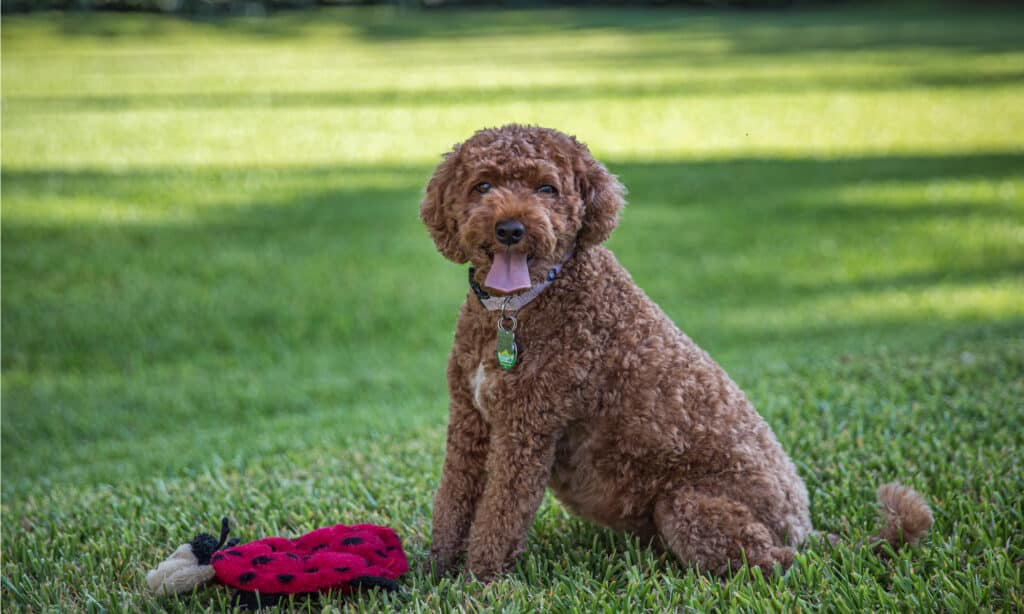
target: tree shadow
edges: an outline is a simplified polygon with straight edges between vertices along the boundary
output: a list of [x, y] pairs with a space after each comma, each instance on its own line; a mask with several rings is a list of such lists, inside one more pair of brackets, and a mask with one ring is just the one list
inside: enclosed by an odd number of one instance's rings
[[[969, 53], [996, 53], [1021, 50], [1021, 27], [1008, 27], [993, 31], [990, 21], [994, 14], [1007, 24], [1020, 23], [1021, 8], [1012, 4], [984, 6], [883, 5], [808, 8], [752, 13], [688, 6], [652, 6], [627, 8], [578, 8], [556, 7], [511, 10], [498, 7], [422, 10], [393, 5], [331, 8], [279, 12], [269, 19], [241, 19], [226, 17], [119, 16], [116, 20], [102, 14], [78, 14], [54, 20], [54, 26], [63, 36], [108, 39], [141, 35], [155, 39], [175, 33], [175, 21], [183, 21], [216, 34], [268, 40], [291, 40], [332, 33], [353, 33], [367, 43], [384, 45], [419, 40], [483, 40], [504, 37], [528, 39], [533, 36], [622, 32], [657, 36], [670, 33], [673, 44], [662, 56], [680, 60], [698, 51], [689, 44], [695, 39], [708, 35], [728, 41], [724, 54], [739, 59], [764, 56], [821, 53], [851, 53], [874, 50], [944, 48]], [[700, 53], [706, 58], [722, 56], [722, 49]]]
[[[449, 331], [454, 309], [464, 296], [460, 272], [437, 256], [416, 215], [421, 188], [431, 169], [411, 166], [323, 167], [296, 169], [233, 169], [129, 171], [4, 170], [3, 279], [4, 369], [55, 371], [119, 371], [192, 360], [198, 355], [249, 354], [274, 346], [308, 348], [338, 343], [355, 351], [366, 344], [435, 351], [440, 359], [446, 348], [432, 346]], [[712, 325], [721, 309], [771, 309], [817, 300], [870, 295], [892, 289], [919, 291], [941, 284], [966, 285], [1018, 279], [1024, 257], [1019, 247], [984, 239], [961, 245], [956, 226], [970, 222], [984, 227], [1024, 224], [1024, 213], [1016, 202], [871, 202], [869, 196], [832, 201], [844, 188], [875, 184], [911, 185], [950, 180], [995, 182], [1021, 177], [1024, 153], [980, 153], [938, 156], [866, 156], [826, 160], [809, 158], [752, 158], [608, 163], [631, 189], [631, 202], [610, 244], [635, 277], [670, 314], [683, 314], [703, 333], [729, 344], [757, 343], [772, 327], [730, 333]], [[187, 195], [206, 185], [226, 196], [233, 186], [255, 181], [259, 198], [247, 193], [180, 212], [168, 202], [151, 204], [151, 218], [136, 198], [176, 185]], [[71, 201], [81, 194], [109, 203], [112, 219], [66, 221], [24, 209], [42, 194]], [[850, 321], [798, 331], [809, 340], [842, 336]], [[937, 252], [907, 268], [897, 259], [924, 249]], [[893, 322], [910, 333], [933, 325], [894, 316]], [[845, 262], [866, 257], [865, 272], [845, 275]], [[878, 262], [876, 250], [891, 250], [893, 262]], [[797, 335], [797, 320], [776, 329]], [[818, 253], [821, 242], [834, 244], [830, 255]], [[889, 324], [866, 318], [863, 327]]]
[[[151, 434], [155, 423], [213, 430], [225, 420], [270, 421], [281, 412], [300, 412], [316, 425], [327, 419], [323, 408], [443, 397], [443, 370], [458, 306], [467, 297], [464, 269], [440, 258], [416, 213], [430, 167], [405, 165], [295, 167], [126, 170], [3, 169], [2, 284], [4, 462], [13, 470], [39, 476], [46, 467], [24, 468], [38, 442], [103, 442], [122, 455], [128, 440]], [[1024, 251], [1011, 229], [1024, 227], [1020, 204], [992, 198], [929, 202], [925, 185], [953, 180], [991, 185], [1021, 180], [1024, 152], [991, 152], [942, 155], [635, 161], [606, 161], [631, 189], [631, 202], [609, 244], [637, 282], [697, 342], [723, 361], [769, 348], [775, 360], [856, 352], [880, 343], [917, 347], [987, 334], [1021, 335], [1024, 327], [1020, 309], [955, 311], [937, 318], [933, 308], [913, 306], [889, 312], [890, 295], [954, 297], [979, 288], [1020, 288]], [[916, 198], [892, 203], [886, 193], [862, 189], [865, 184], [909, 186]], [[836, 198], [850, 188], [858, 188], [857, 198]], [[881, 308], [846, 310], [853, 302]]]
[[[550, 102], [588, 100], [640, 100], [648, 98], [716, 96], [767, 94], [804, 94], [827, 91], [905, 91], [946, 87], [962, 90], [970, 88], [987, 88], [1024, 83], [1024, 71], [986, 74], [972, 74], [957, 71], [850, 78], [828, 76], [752, 78], [737, 80], [691, 78], [647, 83], [477, 87], [430, 90], [416, 89], [386, 89], [363, 91], [343, 90], [303, 92], [290, 91], [153, 94], [129, 94], [63, 96], [7, 95], [4, 100], [9, 112], [22, 114], [39, 113], [121, 112], [129, 110], [168, 110], [323, 108], [364, 107], [411, 107], [476, 105], [495, 101], [507, 104], [518, 102]], [[624, 64], [636, 64], [634, 59], [621, 59]], [[592, 57], [581, 62], [595, 63]]]

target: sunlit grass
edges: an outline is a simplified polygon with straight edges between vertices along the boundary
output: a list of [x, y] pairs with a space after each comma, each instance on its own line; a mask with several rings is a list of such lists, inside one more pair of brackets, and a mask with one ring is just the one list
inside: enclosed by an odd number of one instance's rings
[[266, 20], [191, 21], [150, 15], [5, 15], [2, 34], [3, 610], [222, 610], [230, 597], [221, 587], [178, 601], [152, 601], [143, 590], [142, 571], [229, 512], [244, 537], [299, 532], [334, 522], [381, 522], [397, 528], [417, 564], [429, 544], [429, 504], [443, 453], [446, 393], [443, 373], [456, 311], [465, 294], [464, 271], [438, 257], [416, 215], [421, 189], [441, 153], [482, 126], [531, 121], [577, 134], [630, 187], [629, 206], [609, 244], [640, 284], [686, 332], [724, 364], [768, 419], [809, 483], [816, 525], [860, 538], [873, 526], [872, 491], [882, 480], [899, 479], [920, 488], [935, 505], [937, 528], [928, 543], [885, 562], [847, 545], [831, 556], [811, 549], [785, 578], [739, 575], [723, 583], [686, 571], [634, 541], [576, 520], [549, 497], [540, 511], [527, 555], [509, 578], [485, 588], [464, 578], [432, 582], [417, 571], [403, 579], [402, 594], [325, 602], [370, 611], [390, 608], [621, 611], [691, 608], [884, 610], [1021, 609], [1024, 403], [1024, 23], [1019, 12], [904, 5], [755, 14], [692, 10], [403, 11], [384, 7], [285, 13]]
[[[146, 165], [258, 165], [427, 163], [461, 137], [485, 125], [498, 125], [514, 121], [559, 126], [582, 137], [605, 159], [667, 159], [743, 152], [760, 155], [814, 155], [837, 156], [865, 153], [915, 153], [923, 151], [987, 152], [1017, 149], [1023, 128], [1019, 89], [1005, 87], [970, 91], [810, 92], [796, 97], [783, 92], [742, 95], [690, 96], [684, 86], [670, 94], [630, 97], [631, 86], [624, 86], [625, 96], [606, 96], [598, 85], [545, 100], [544, 87], [526, 89], [514, 95], [492, 94], [493, 101], [448, 104], [448, 96], [437, 96], [431, 105], [414, 104], [417, 94], [410, 94], [403, 105], [385, 97], [368, 105], [332, 103], [334, 97], [288, 93], [279, 105], [273, 95], [261, 97], [246, 90], [213, 95], [201, 91], [159, 103], [151, 110], [56, 112], [31, 112], [34, 103], [7, 102], [4, 118], [5, 162], [11, 168], [38, 166], [78, 169], [97, 158], [114, 169]], [[255, 103], [231, 108], [236, 94]], [[86, 147], [93, 157], [82, 159], [79, 147]], [[581, 115], [580, 104], [593, 107]], [[13, 122], [11, 116], [27, 118], [25, 122]]]
[[[319, 24], [291, 16], [281, 27], [244, 19], [228, 27], [172, 21], [157, 25], [143, 16], [127, 16], [115, 27], [94, 16], [16, 24], [4, 39], [5, 48], [21, 55], [5, 65], [5, 165], [79, 167], [89, 160], [102, 160], [108, 166], [428, 162], [462, 135], [482, 126], [517, 121], [554, 125], [583, 136], [604, 157], [631, 159], [736, 153], [839, 155], [864, 152], [993, 151], [1017, 148], [1024, 124], [1019, 97], [1023, 71], [1011, 41], [976, 17], [962, 16], [954, 29], [946, 18], [916, 16], [900, 24], [873, 15], [821, 16], [821, 27], [717, 15], [668, 15], [665, 21], [638, 21], [620, 28], [618, 14], [599, 12], [580, 24], [578, 12], [510, 13], [508, 23], [482, 23], [434, 14], [416, 26], [394, 28], [396, 22], [418, 24], [418, 18], [380, 10], [364, 12], [356, 25], [333, 18]], [[58, 44], [70, 61], [55, 62], [51, 31], [73, 33]], [[79, 154], [81, 145], [93, 153], [86, 161]], [[568, 38], [559, 26], [578, 26]]]

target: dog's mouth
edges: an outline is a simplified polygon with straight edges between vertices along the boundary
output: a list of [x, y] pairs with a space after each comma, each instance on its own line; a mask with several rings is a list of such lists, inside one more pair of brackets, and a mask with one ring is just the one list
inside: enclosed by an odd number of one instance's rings
[[533, 257], [521, 252], [505, 249], [495, 251], [489, 254], [491, 261], [490, 269], [483, 284], [486, 288], [503, 293], [510, 293], [530, 288], [532, 286], [529, 267], [533, 260]]

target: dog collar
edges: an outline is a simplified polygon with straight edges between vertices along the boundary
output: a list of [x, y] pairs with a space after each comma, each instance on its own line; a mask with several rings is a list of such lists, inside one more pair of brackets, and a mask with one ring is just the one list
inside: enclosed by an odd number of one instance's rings
[[544, 280], [519, 294], [503, 296], [491, 296], [474, 280], [475, 268], [471, 267], [468, 273], [470, 287], [482, 305], [489, 311], [517, 311], [531, 302], [553, 283], [568, 260], [573, 256], [575, 249], [575, 244], [568, 251], [560, 263], [553, 266], [548, 272]]

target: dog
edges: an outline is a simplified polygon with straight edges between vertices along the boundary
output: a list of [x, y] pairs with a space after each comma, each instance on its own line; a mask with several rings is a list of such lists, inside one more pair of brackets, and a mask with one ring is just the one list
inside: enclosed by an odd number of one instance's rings
[[[507, 571], [526, 547], [527, 533], [547, 487], [574, 514], [670, 550], [684, 565], [715, 574], [727, 574], [746, 563], [767, 570], [790, 567], [796, 550], [813, 534], [806, 487], [770, 428], [730, 377], [647, 297], [604, 245], [624, 205], [625, 188], [578, 140], [555, 130], [531, 126], [510, 125], [480, 131], [445, 155], [427, 185], [419, 213], [440, 253], [455, 264], [471, 263], [468, 294], [459, 312], [447, 373], [450, 402], [445, 461], [434, 501], [429, 566], [438, 573], [453, 570], [465, 553], [468, 570], [485, 582]], [[896, 547], [919, 541], [933, 524], [930, 508], [914, 490], [888, 483], [878, 490], [885, 523], [875, 537]]]

